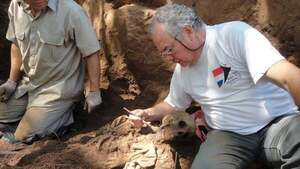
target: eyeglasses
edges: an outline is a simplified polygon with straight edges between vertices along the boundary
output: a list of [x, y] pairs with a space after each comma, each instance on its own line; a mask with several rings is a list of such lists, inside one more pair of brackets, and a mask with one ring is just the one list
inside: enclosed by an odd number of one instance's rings
[[180, 44], [185, 48], [190, 51], [196, 51], [203, 47], [204, 43], [202, 43], [198, 46], [200, 47], [194, 48], [193, 49], [185, 45], [182, 41], [177, 38], [177, 34], [174, 38], [174, 40], [171, 44], [170, 46], [166, 46], [161, 53], [161, 56], [164, 57], [171, 55], [174, 53], [173, 51], [175, 44], [176, 41], [180, 43], [178, 44]]
[[161, 52], [161, 56], [164, 57], [165, 57], [169, 56], [173, 54], [173, 50], [175, 46], [175, 42], [177, 38], [176, 36], [178, 35], [176, 35], [174, 39], [170, 45], [165, 47]]

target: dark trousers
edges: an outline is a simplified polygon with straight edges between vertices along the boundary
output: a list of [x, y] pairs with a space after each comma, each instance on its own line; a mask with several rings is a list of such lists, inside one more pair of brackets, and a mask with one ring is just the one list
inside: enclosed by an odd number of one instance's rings
[[300, 169], [300, 114], [292, 114], [294, 115], [285, 116], [275, 119], [267, 126], [256, 133], [249, 135], [242, 135], [235, 133], [226, 131], [214, 130], [209, 131], [206, 141], [201, 145], [198, 153], [193, 162], [192, 169], [248, 169], [254, 161], [259, 159], [269, 166], [284, 169]]

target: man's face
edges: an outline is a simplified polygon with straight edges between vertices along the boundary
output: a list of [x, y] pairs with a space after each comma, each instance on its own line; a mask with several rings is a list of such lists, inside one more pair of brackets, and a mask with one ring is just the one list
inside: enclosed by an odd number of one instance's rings
[[40, 11], [45, 8], [46, 8], [48, 4], [48, 0], [25, 0], [25, 3], [30, 4], [28, 5], [36, 11]]
[[[199, 51], [194, 51], [188, 50], [186, 47], [195, 48], [195, 46], [199, 46], [200, 41], [199, 37], [197, 38], [196, 39], [196, 34], [193, 30], [193, 32], [186, 31], [188, 32], [183, 31], [182, 34], [182, 39], [180, 40], [176, 37], [172, 37], [169, 33], [165, 31], [164, 25], [160, 24], [156, 24], [153, 31], [152, 35], [152, 39], [154, 43], [157, 48], [161, 53], [162, 57], [168, 61], [175, 62], [173, 63], [178, 63], [183, 67], [196, 63], [198, 58], [200, 54]], [[187, 46], [185, 47], [184, 46], [183, 45]]]

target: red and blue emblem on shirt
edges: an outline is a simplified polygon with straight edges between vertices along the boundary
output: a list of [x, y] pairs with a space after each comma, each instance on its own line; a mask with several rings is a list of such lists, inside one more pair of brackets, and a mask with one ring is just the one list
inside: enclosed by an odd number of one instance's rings
[[220, 66], [216, 68], [212, 71], [215, 81], [216, 81], [218, 86], [221, 87], [226, 81], [231, 68], [230, 67], [226, 67]]

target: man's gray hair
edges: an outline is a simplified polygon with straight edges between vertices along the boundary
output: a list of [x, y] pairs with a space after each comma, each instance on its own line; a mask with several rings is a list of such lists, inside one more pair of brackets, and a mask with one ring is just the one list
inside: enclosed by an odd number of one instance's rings
[[197, 16], [195, 12], [190, 8], [186, 6], [177, 4], [168, 4], [166, 5], [161, 7], [156, 10], [155, 14], [152, 19], [149, 29], [150, 34], [151, 33], [155, 33], [153, 31], [155, 24], [159, 23], [164, 25], [166, 29], [166, 30], [171, 36], [180, 38], [182, 30], [185, 26], [189, 25], [193, 27], [196, 31], [205, 31], [205, 24], [199, 16]]

